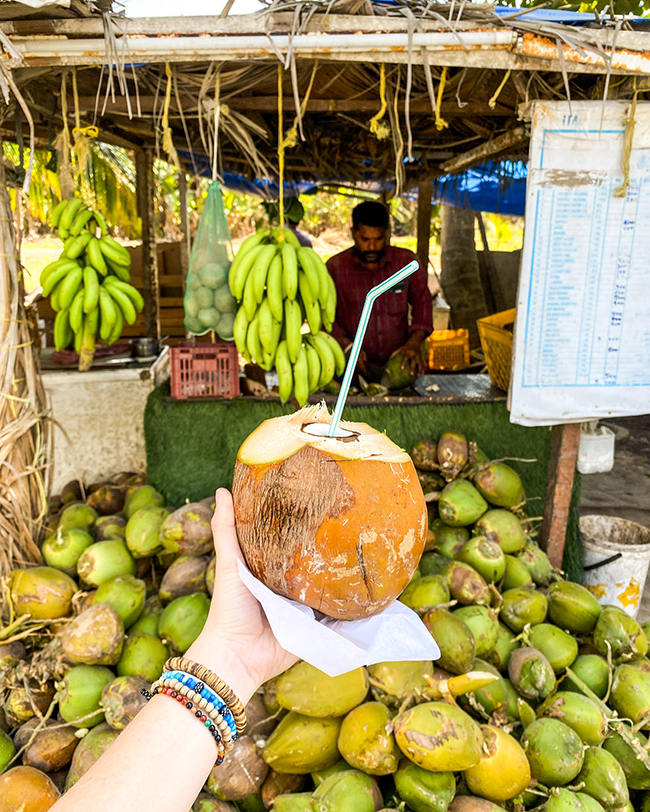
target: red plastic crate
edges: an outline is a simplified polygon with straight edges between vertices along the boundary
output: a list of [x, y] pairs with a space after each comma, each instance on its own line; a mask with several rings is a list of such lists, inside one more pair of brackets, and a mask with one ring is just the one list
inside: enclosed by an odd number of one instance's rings
[[224, 342], [215, 344], [200, 344], [194, 347], [170, 347], [171, 397], [178, 400], [191, 398], [214, 397], [233, 398], [240, 395], [238, 350], [233, 342]]

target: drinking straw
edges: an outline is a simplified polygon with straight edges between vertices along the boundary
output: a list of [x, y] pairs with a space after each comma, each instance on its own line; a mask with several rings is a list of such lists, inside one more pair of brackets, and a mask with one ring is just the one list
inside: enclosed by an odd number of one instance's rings
[[372, 307], [375, 300], [382, 294], [414, 272], [419, 268], [418, 260], [414, 260], [383, 282], [371, 289], [366, 296], [357, 331], [355, 336], [334, 410], [328, 434], [330, 437], [335, 436], [337, 431], [361, 348], [365, 335]]

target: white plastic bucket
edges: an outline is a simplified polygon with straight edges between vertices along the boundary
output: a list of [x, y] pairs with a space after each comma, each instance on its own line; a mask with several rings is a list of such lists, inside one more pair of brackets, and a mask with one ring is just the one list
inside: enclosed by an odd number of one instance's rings
[[612, 430], [604, 426], [600, 426], [593, 432], [584, 431], [589, 424], [582, 424], [579, 442], [577, 468], [580, 473], [585, 474], [607, 472], [612, 469], [614, 462], [614, 455], [615, 435]]
[[582, 540], [584, 567], [583, 583], [601, 604], [617, 605], [633, 617], [637, 615], [650, 563], [650, 529], [628, 520], [611, 516], [587, 515], [580, 518], [580, 531]]

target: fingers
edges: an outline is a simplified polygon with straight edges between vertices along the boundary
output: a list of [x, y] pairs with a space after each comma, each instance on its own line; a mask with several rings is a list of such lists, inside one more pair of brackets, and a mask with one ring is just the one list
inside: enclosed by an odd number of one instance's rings
[[231, 568], [236, 571], [236, 563], [238, 559], [244, 561], [237, 538], [232, 497], [228, 490], [221, 488], [216, 491], [216, 505], [211, 524], [216, 554], [220, 571]]

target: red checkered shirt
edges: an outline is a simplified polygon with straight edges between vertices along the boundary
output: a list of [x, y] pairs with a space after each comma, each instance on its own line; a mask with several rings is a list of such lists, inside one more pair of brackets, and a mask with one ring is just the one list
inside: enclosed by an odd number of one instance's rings
[[[428, 335], [433, 331], [432, 308], [432, 297], [429, 289], [426, 269], [420, 268], [392, 289], [381, 295], [374, 303], [363, 345], [369, 362], [378, 366], [384, 365], [394, 351], [406, 343], [411, 333], [422, 330]], [[336, 286], [338, 298], [335, 323], [332, 332], [335, 337], [353, 339], [355, 335], [366, 296], [370, 289], [379, 284], [417, 257], [410, 251], [387, 245], [377, 270], [369, 270], [364, 266], [351, 248], [336, 255], [327, 262], [327, 266]]]

